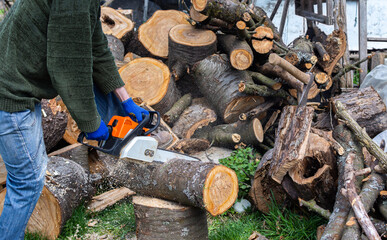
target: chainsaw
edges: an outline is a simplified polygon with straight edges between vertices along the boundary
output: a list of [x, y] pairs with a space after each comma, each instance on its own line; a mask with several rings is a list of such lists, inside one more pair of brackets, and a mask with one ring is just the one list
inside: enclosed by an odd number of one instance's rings
[[160, 114], [155, 111], [149, 111], [149, 115], [143, 114], [143, 120], [139, 123], [133, 121], [130, 117], [114, 116], [111, 119], [108, 124], [109, 133], [109, 137], [107, 140], [98, 142], [98, 146], [93, 146], [83, 142], [86, 135], [83, 131], [78, 135], [78, 142], [82, 143], [82, 144], [108, 154], [116, 156], [122, 159], [128, 159], [146, 162], [151, 162], [155, 161], [164, 163], [172, 159], [181, 159], [191, 161], [199, 161], [199, 159], [190, 156], [175, 152], [162, 149], [158, 149], [158, 141], [149, 135], [160, 126]]

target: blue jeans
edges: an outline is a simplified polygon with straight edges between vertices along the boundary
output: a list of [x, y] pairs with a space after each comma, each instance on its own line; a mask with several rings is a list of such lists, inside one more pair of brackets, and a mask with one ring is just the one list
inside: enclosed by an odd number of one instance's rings
[[[4, 207], [0, 217], [0, 240], [15, 240], [24, 239], [24, 232], [29, 219], [39, 198], [43, 188], [48, 158], [46, 153], [41, 122], [41, 105], [37, 104], [34, 111], [29, 110], [12, 113], [0, 111], [0, 154], [5, 164], [7, 171], [6, 193]], [[111, 93], [107, 95], [102, 94], [97, 88], [94, 88], [95, 98], [97, 105], [98, 111], [107, 125], [112, 115], [119, 115], [124, 116], [124, 111], [118, 99]]]

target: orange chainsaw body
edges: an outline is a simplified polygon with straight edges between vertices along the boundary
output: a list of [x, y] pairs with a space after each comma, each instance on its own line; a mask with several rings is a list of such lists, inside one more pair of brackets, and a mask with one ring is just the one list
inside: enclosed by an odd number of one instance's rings
[[[134, 121], [129, 117], [128, 116], [124, 117], [120, 116], [113, 116], [108, 124], [108, 125], [112, 127], [112, 131], [111, 135], [114, 137], [119, 138], [125, 138], [125, 137], [127, 134], [138, 126], [138, 123]], [[150, 129], [144, 128], [143, 127], [144, 132], [148, 131]]]

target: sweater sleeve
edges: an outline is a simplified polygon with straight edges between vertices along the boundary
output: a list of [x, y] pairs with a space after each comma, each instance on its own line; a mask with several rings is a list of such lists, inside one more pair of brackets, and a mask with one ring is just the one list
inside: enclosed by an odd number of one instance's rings
[[93, 79], [96, 84], [101, 91], [105, 94], [109, 93], [115, 89], [124, 86], [124, 83], [121, 78], [117, 70], [114, 60], [114, 58], [108, 46], [108, 43], [105, 34], [103, 33], [100, 20], [98, 19], [94, 31], [92, 38], [93, 50]]
[[90, 1], [82, 0], [53, 0], [52, 2], [47, 31], [47, 68], [53, 85], [63, 100], [71, 115], [81, 130], [87, 132], [92, 132], [99, 128], [101, 118], [98, 112], [94, 98], [92, 73], [93, 69], [92, 40], [90, 17]]

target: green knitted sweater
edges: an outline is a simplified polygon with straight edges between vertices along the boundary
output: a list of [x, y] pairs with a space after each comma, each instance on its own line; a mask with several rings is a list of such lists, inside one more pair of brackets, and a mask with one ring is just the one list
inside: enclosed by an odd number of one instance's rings
[[106, 94], [124, 85], [119, 75], [109, 48], [99, 20], [100, 9], [98, 0], [17, 0], [4, 20], [0, 24], [0, 111], [15, 112], [29, 109], [33, 110], [35, 105], [43, 98], [49, 99], [60, 95], [72, 116], [82, 131], [91, 132], [98, 129], [101, 119], [98, 113], [94, 99], [93, 83], [97, 85], [100, 90]]

